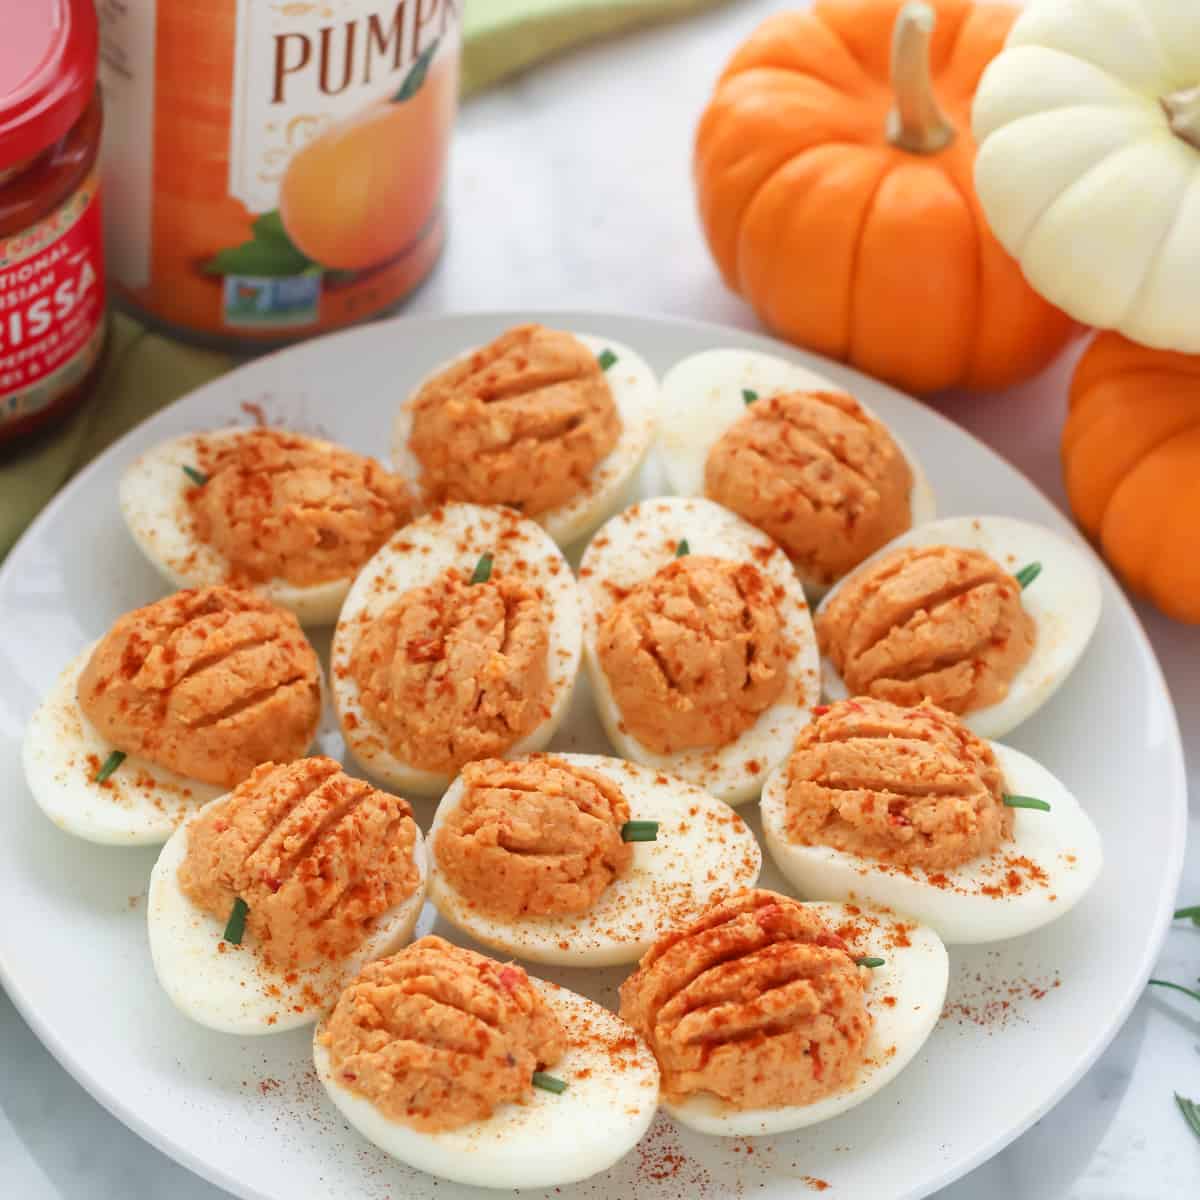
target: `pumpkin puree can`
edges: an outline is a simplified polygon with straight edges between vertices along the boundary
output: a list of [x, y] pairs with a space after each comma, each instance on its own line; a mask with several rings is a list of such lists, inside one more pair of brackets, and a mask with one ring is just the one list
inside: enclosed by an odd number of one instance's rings
[[400, 303], [434, 267], [444, 239], [443, 184], [457, 98], [461, 0], [97, 0], [101, 23], [101, 79], [106, 108], [103, 160], [106, 248], [111, 292], [126, 308], [176, 333], [237, 350], [277, 344], [368, 319]]

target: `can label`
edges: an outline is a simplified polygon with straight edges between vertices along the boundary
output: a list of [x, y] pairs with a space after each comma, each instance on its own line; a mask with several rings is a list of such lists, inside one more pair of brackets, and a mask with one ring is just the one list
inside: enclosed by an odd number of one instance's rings
[[0, 425], [20, 420], [46, 409], [84, 378], [102, 351], [105, 331], [104, 276], [99, 179], [95, 172], [51, 215], [20, 233], [0, 240]]
[[441, 196], [457, 95], [461, 0], [332, 0], [274, 3], [258, 0], [100, 0], [102, 81], [106, 103], [105, 182], [122, 201], [110, 204], [107, 229], [111, 278], [117, 293], [173, 325], [246, 342], [332, 329], [369, 316], [401, 300], [431, 269], [443, 240]]

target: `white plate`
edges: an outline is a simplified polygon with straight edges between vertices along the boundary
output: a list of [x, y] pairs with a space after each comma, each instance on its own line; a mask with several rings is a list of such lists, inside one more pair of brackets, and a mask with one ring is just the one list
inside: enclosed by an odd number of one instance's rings
[[[459, 1200], [496, 1194], [440, 1183], [393, 1163], [347, 1128], [315, 1080], [305, 1030], [250, 1042], [207, 1032], [178, 1015], [154, 981], [145, 936], [145, 890], [155, 851], [91, 846], [60, 833], [36, 808], [19, 773], [19, 742], [24, 724], [62, 665], [121, 612], [163, 594], [163, 584], [134, 548], [117, 515], [116, 486], [121, 469], [153, 441], [247, 419], [242, 403], [262, 404], [269, 419], [384, 458], [395, 407], [428, 368], [536, 313], [390, 321], [317, 341], [258, 361], [204, 387], [134, 431], [73, 481], [40, 517], [0, 570], [0, 792], [6, 804], [0, 862], [0, 978], [32, 1028], [80, 1083], [136, 1132], [211, 1181], [252, 1200]], [[837, 1200], [905, 1200], [928, 1195], [1000, 1150], [1059, 1099], [1107, 1045], [1139, 995], [1162, 942], [1182, 865], [1186, 812], [1185, 779], [1175, 716], [1147, 639], [1119, 589], [1107, 574], [1101, 626], [1083, 662], [1055, 698], [1007, 741], [1043, 760], [1087, 806], [1105, 839], [1106, 870], [1088, 898], [1063, 921], [1025, 940], [953, 951], [948, 1012], [918, 1059], [880, 1096], [827, 1125], [747, 1145], [679, 1132], [661, 1115], [642, 1146], [609, 1174], [561, 1191], [560, 1196], [655, 1200], [694, 1195], [797, 1200], [824, 1179]], [[759, 336], [680, 321], [566, 312], [540, 315], [550, 324], [598, 331], [636, 347], [660, 373], [683, 356], [720, 345], [767, 350], [832, 375], [861, 397], [913, 445], [932, 477], [942, 513], [1001, 512], [1070, 530], [1064, 518], [1014, 469], [944, 418], [884, 386]], [[583, 687], [556, 745], [564, 750], [609, 752]], [[544, 971], [556, 980], [611, 1004], [621, 972]], [[642, 486], [653, 491], [659, 478], [651, 463]], [[427, 825], [433, 805], [419, 802], [416, 815]], [[781, 885], [768, 867], [763, 883]]]

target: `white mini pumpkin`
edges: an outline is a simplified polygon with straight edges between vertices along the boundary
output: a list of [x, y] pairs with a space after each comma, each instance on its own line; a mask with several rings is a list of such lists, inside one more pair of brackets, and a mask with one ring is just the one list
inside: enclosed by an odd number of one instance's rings
[[1117, 330], [1137, 342], [1156, 348], [1200, 354], [1200, 113], [1200, 4], [1195, 0], [1030, 0], [1000, 53], [986, 70], [976, 96], [972, 123], [977, 142], [976, 186], [984, 211], [998, 239], [1019, 262], [1033, 288], [1082, 323]]

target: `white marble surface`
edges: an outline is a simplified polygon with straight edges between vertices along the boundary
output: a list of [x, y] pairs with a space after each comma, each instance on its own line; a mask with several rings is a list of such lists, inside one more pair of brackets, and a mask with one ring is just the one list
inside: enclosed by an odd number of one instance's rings
[[[453, 168], [451, 242], [440, 271], [412, 305], [415, 311], [564, 306], [610, 308], [689, 316], [753, 328], [752, 314], [719, 286], [694, 220], [689, 168], [691, 130], [713, 79], [732, 46], [779, 3], [774, 0], [744, 0], [686, 23], [580, 52], [470, 103], [463, 112]], [[1144, 999], [1108, 1052], [1055, 1111], [993, 1161], [941, 1194], [939, 1200], [1155, 1200], [1200, 1195], [1200, 1149], [1171, 1103], [1173, 1089], [1200, 1098], [1200, 1007], [1155, 994]], [[0, 992], [0, 1197], [27, 1200], [213, 1200], [225, 1196], [139, 1140], [91, 1100], [39, 1045]], [[1056, 442], [1071, 355], [1040, 379], [1006, 397], [944, 400], [940, 407], [1004, 452], [1061, 504]], [[1189, 752], [1192, 803], [1191, 845], [1180, 901], [1200, 902], [1200, 633], [1174, 625], [1142, 606], [1142, 614], [1170, 681]], [[1158, 974], [1192, 983], [1200, 973], [1200, 928], [1175, 928], [1159, 965]], [[1155, 796], [1130, 796], [1129, 803], [1153, 804]]]

